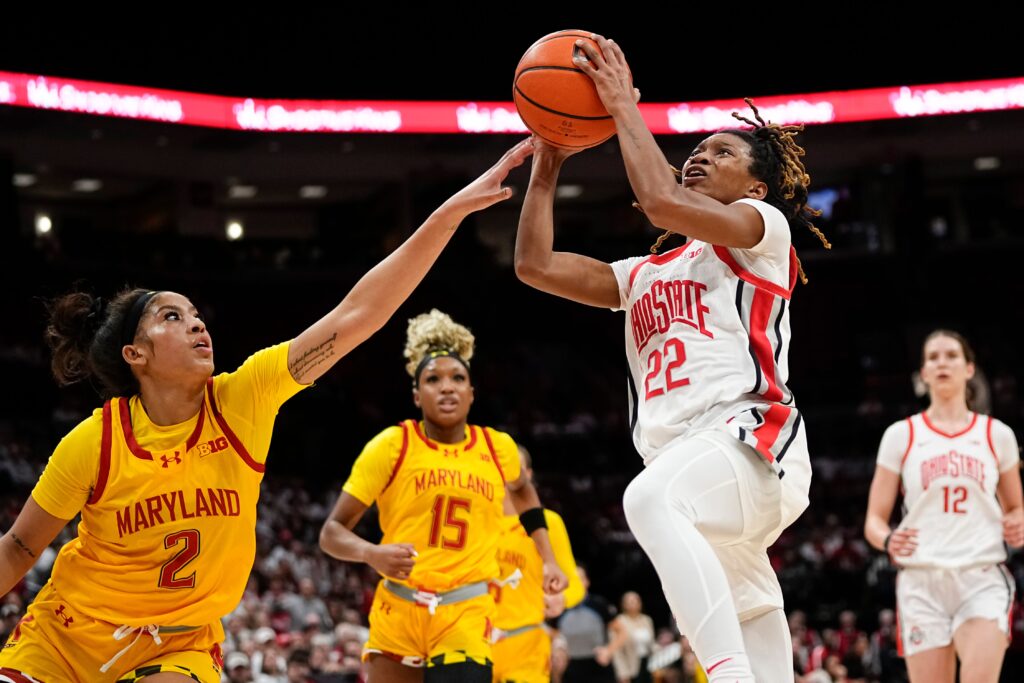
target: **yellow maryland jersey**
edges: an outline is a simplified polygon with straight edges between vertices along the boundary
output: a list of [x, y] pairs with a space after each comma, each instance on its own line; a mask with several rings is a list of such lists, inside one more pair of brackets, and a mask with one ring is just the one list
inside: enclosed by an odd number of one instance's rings
[[519, 479], [520, 465], [516, 444], [506, 433], [469, 424], [465, 439], [457, 444], [436, 443], [426, 436], [419, 421], [407, 420], [399, 425], [385, 429], [368, 443], [357, 459], [343, 490], [368, 506], [377, 502], [384, 543], [412, 543], [417, 552], [414, 568], [406, 584], [422, 590], [443, 591], [464, 584], [498, 578], [498, 565], [495, 553], [501, 530], [505, 484]]
[[116, 624], [203, 625], [220, 619], [238, 605], [254, 561], [256, 507], [273, 425], [279, 406], [304, 386], [295, 382], [287, 368], [288, 342], [253, 354], [238, 370], [209, 379], [200, 412], [189, 421], [168, 427], [151, 423], [138, 397], [112, 399], [74, 429], [58, 445], [31, 496], [48, 513], [67, 519], [82, 511], [77, 537], [61, 548], [51, 578], [60, 596], [91, 617]]
[[[494, 624], [500, 629], [509, 630], [523, 626], [544, 622], [543, 562], [532, 540], [527, 534], [516, 515], [502, 517], [502, 535], [498, 545], [497, 554], [501, 576], [506, 577], [518, 569], [524, 574], [517, 589], [494, 586], [495, 598], [498, 609]], [[576, 570], [576, 565], [564, 521], [555, 511], [544, 509], [551, 544], [557, 563], [570, 582], [564, 592], [566, 609], [573, 607], [585, 598], [585, 590]]]

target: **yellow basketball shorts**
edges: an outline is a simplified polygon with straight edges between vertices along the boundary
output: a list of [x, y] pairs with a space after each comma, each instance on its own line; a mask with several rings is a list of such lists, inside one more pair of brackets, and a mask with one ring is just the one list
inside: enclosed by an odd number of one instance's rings
[[549, 634], [542, 626], [511, 637], [500, 640], [492, 646], [494, 663], [493, 674], [493, 683], [550, 683], [551, 640]]
[[[142, 677], [162, 672], [180, 673], [202, 683], [219, 683], [221, 679], [222, 657], [219, 642], [220, 632], [212, 624], [183, 633], [159, 633], [160, 646], [149, 633], [135, 631], [118, 641], [113, 636], [119, 625], [93, 619], [81, 613], [58, 595], [51, 583], [47, 583], [34, 600], [0, 652], [0, 672], [17, 681], [16, 673], [24, 674], [42, 683], [73, 681], [104, 683], [133, 683]], [[131, 643], [128, 648], [104, 674], [100, 668]]]
[[365, 662], [373, 655], [382, 655], [412, 667], [438, 666], [472, 661], [482, 665], [491, 665], [491, 646], [490, 641], [495, 604], [490, 593], [450, 605], [439, 604], [432, 616], [426, 606], [404, 600], [390, 592], [381, 581], [378, 585], [369, 617], [370, 634], [362, 656]]

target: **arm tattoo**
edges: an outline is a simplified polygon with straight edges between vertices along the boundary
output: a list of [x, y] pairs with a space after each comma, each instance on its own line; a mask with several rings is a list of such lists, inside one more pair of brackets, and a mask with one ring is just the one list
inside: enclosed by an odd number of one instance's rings
[[15, 534], [11, 533], [10, 535], [16, 545], [33, 558], [36, 558], [36, 554]]
[[335, 355], [334, 349], [337, 333], [335, 332], [330, 337], [320, 344], [306, 349], [303, 354], [289, 364], [289, 369], [294, 379], [301, 380], [309, 371], [322, 363], [327, 362]]

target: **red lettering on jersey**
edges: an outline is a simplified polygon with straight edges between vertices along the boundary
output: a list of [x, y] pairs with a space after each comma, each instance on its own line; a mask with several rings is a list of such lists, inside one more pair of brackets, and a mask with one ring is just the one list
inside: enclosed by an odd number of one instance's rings
[[168, 494], [159, 494], [170, 516], [171, 522], [176, 521], [177, 517], [174, 506], [175, 497], [173, 491], [168, 498]]
[[177, 496], [180, 506], [182, 513], [181, 515], [182, 519], [190, 519], [195, 517], [196, 515], [194, 512], [190, 513], [187, 509], [183, 492], [179, 490], [174, 492]]
[[457, 488], [480, 494], [490, 501], [494, 501], [494, 484], [477, 475], [456, 470], [447, 469], [432, 470], [417, 475], [414, 480], [416, 494], [424, 493], [432, 488], [441, 487]]
[[163, 524], [164, 520], [160, 514], [161, 502], [160, 495], [156, 496], [150, 497], [145, 500], [146, 503], [150, 526], [153, 526], [157, 524]]
[[227, 514], [227, 509], [224, 494], [224, 489], [215, 490], [208, 488], [207, 491], [207, 495], [210, 505], [212, 516], [225, 515]]
[[705, 314], [711, 314], [710, 310], [701, 300], [702, 293], [707, 290], [707, 285], [689, 280], [656, 280], [651, 283], [650, 288], [633, 305], [630, 310], [630, 326], [638, 353], [642, 350], [655, 334], [665, 334], [673, 323], [679, 323], [689, 326], [708, 338], [714, 338], [714, 334], [708, 329]]
[[202, 490], [197, 488], [195, 494], [195, 516], [200, 517], [204, 516], [207, 517], [211, 516], [211, 511]]
[[134, 514], [135, 530], [138, 531], [145, 528], [149, 528], [150, 525], [143, 507], [139, 501], [134, 504]]
[[525, 569], [526, 565], [526, 557], [521, 553], [506, 549], [499, 549], [497, 561], [502, 564], [514, 566], [520, 569]]
[[236, 490], [226, 490], [227, 507], [228, 511], [228, 516], [239, 516], [241, 511], [240, 500], [240, 496]]
[[942, 477], [958, 478], [962, 477], [975, 480], [985, 491], [985, 469], [984, 462], [970, 455], [952, 451], [921, 462], [920, 471], [922, 487], [926, 491], [932, 482]]
[[116, 511], [116, 517], [117, 529], [119, 538], [125, 535], [134, 533], [131, 515], [130, 506], [126, 506], [123, 511]]

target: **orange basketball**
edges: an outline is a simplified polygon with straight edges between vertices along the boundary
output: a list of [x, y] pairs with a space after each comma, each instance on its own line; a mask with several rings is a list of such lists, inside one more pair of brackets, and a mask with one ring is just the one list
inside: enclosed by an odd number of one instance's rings
[[533, 44], [522, 57], [515, 72], [513, 98], [519, 114], [526, 126], [534, 133], [548, 143], [564, 148], [579, 149], [595, 146], [605, 141], [615, 134], [615, 124], [602, 103], [591, 78], [573, 63], [574, 54], [586, 54], [575, 44], [576, 40], [583, 39], [599, 50], [596, 43], [590, 38], [591, 32], [579, 30], [563, 30], [545, 36]]

